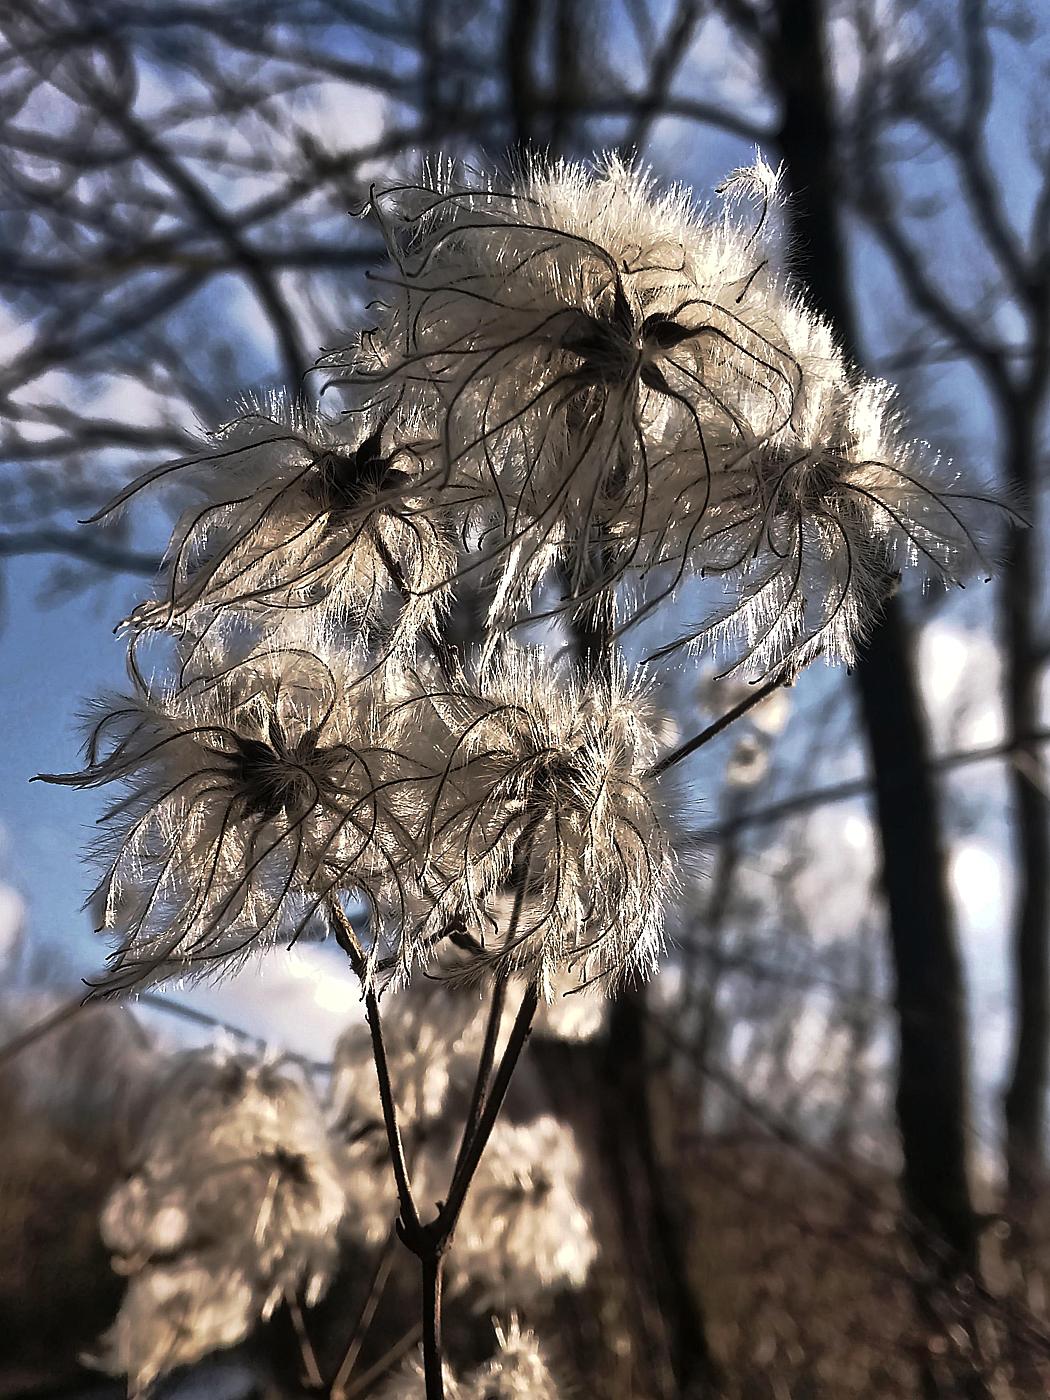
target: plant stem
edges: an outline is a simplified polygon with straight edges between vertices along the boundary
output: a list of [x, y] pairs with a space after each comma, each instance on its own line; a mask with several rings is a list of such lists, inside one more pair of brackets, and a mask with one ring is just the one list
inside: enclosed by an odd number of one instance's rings
[[384, 1244], [366, 1297], [353, 1330], [346, 1352], [330, 1387], [330, 1400], [342, 1400], [346, 1392], [346, 1384], [352, 1373], [373, 1320], [393, 1265], [394, 1252], [397, 1247], [397, 1232], [392, 1229]]
[[[506, 1096], [515, 1069], [530, 1034], [540, 997], [532, 984], [523, 995], [505, 1050], [489, 1087], [506, 997], [507, 974], [497, 976], [475, 1083], [447, 1199], [432, 1222], [422, 1223], [411, 1189], [383, 1037], [378, 998], [366, 972], [366, 960], [353, 927], [337, 899], [333, 898], [329, 903], [335, 935], [362, 983], [390, 1157], [399, 1198], [400, 1216], [398, 1232], [403, 1244], [420, 1260], [423, 1310], [423, 1347], [426, 1400], [444, 1400], [441, 1312], [444, 1259], [470, 1186]], [[523, 872], [518, 883], [510, 926], [510, 938], [514, 937], [524, 907], [533, 853], [533, 833], [530, 829]], [[339, 1376], [344, 1382], [349, 1371], [345, 1361]]]
[[412, 1192], [400, 1130], [383, 1037], [378, 998], [371, 982], [366, 976], [365, 958], [352, 925], [336, 897], [328, 901], [337, 943], [346, 953], [353, 969], [362, 984], [365, 998], [366, 1013], [371, 1039], [389, 1151], [397, 1190], [402, 1227], [405, 1232], [416, 1234], [421, 1230], [420, 1220]]
[[[487, 1098], [489, 1083], [505, 1005], [507, 974], [501, 972], [497, 978], [474, 1088], [459, 1149], [452, 1174], [448, 1200], [452, 1201], [456, 1196], [478, 1133]], [[532, 868], [538, 820], [532, 820], [523, 834], [524, 852], [523, 866], [516, 881], [513, 906], [507, 932], [507, 945], [514, 946], [524, 909]], [[452, 1217], [448, 1229], [450, 1235], [455, 1226], [457, 1217]]]
[[507, 977], [499, 974], [495, 983], [478, 1069], [466, 1118], [464, 1130], [451, 1178], [454, 1183], [460, 1175], [469, 1146], [475, 1134], [486, 1097], [506, 1001]]
[[685, 759], [714, 738], [777, 689], [788, 682], [785, 674], [781, 673], [761, 686], [717, 720], [650, 767], [645, 776], [651, 778], [659, 777], [663, 772]]
[[530, 985], [524, 994], [504, 1053], [490, 1091], [485, 1100], [476, 1130], [464, 1154], [461, 1170], [454, 1180], [439, 1219], [450, 1236], [454, 1229], [468, 1190], [506, 1095], [513, 1074], [531, 1031], [539, 999], [535, 985]]
[[406, 1231], [419, 1231], [420, 1219], [412, 1192], [383, 1039], [378, 999], [373, 989], [365, 989], [366, 1015], [370, 1031], [389, 1150], [397, 1189], [402, 1225]]
[[442, 1289], [444, 1256], [444, 1246], [440, 1245], [422, 1258], [423, 1345], [426, 1400], [444, 1400], [444, 1385], [441, 1322]]
[[312, 1390], [319, 1391], [323, 1385], [323, 1378], [320, 1371], [316, 1354], [309, 1336], [300, 1303], [294, 1294], [286, 1294], [286, 1303], [300, 1352], [303, 1368], [305, 1384]]
[[374, 1383], [388, 1372], [394, 1364], [417, 1344], [422, 1333], [422, 1323], [416, 1322], [410, 1330], [387, 1350], [375, 1363], [361, 1374], [346, 1391], [344, 1400], [354, 1400], [370, 1391]]

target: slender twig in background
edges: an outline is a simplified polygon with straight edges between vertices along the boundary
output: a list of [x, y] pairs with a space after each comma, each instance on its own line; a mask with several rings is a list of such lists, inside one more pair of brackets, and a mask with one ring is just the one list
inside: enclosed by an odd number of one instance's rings
[[263, 1047], [267, 1044], [266, 1038], [196, 1008], [172, 1000], [165, 996], [154, 993], [143, 993], [136, 999], [142, 1003], [151, 1007], [177, 1016], [206, 1028], [219, 1030], [238, 1039]]
[[[830, 785], [754, 809], [741, 811], [726, 822], [692, 832], [685, 838], [688, 844], [700, 844], [707, 841], [722, 839], [732, 832], [746, 827], [772, 824], [794, 815], [838, 802], [868, 795], [873, 789], [872, 778], [866, 777]], [[1041, 729], [1022, 741], [1003, 741], [999, 743], [956, 752], [933, 758], [928, 765], [930, 772], [950, 772], [962, 767], [999, 758], [1010, 758], [1019, 751], [1023, 752], [1033, 745], [1050, 743], [1050, 730]], [[906, 792], [909, 779], [902, 775], [899, 786]]]
[[330, 1400], [343, 1400], [347, 1392], [347, 1386], [380, 1302], [393, 1265], [397, 1244], [397, 1232], [392, 1229], [382, 1247], [368, 1291], [352, 1331], [349, 1344], [330, 1386]]
[[648, 770], [646, 777], [657, 777], [691, 755], [716, 737], [777, 689], [790, 682], [785, 675], [780, 674], [756, 689], [720, 718], [661, 759]]
[[[388, 1372], [402, 1357], [418, 1344], [422, 1334], [422, 1324], [417, 1322], [410, 1330], [356, 1380], [345, 1392], [343, 1400], [355, 1400], [369, 1391], [374, 1383]], [[332, 1400], [339, 1400], [333, 1395]]]
[[92, 538], [80, 532], [65, 531], [51, 526], [19, 531], [6, 531], [0, 534], [0, 557], [12, 557], [30, 554], [67, 554], [109, 571], [153, 577], [157, 574], [161, 560], [157, 556], [136, 551], [100, 538]]
[[78, 998], [64, 1004], [23, 1032], [19, 1034], [0, 1048], [0, 1065], [16, 1057], [42, 1038], [69, 1022], [82, 1010], [85, 1004], [82, 999]]
[[[272, 1046], [272, 1041], [268, 1038], [247, 1030], [213, 1014], [205, 1012], [157, 993], [145, 992], [137, 996], [134, 1000], [152, 1008], [210, 1029], [218, 1030], [235, 1038], [265, 1049]], [[331, 1074], [331, 1061], [314, 1059], [280, 1047], [279, 1058], [299, 1065], [309, 1072], [320, 1075]]]
[[[219, 1031], [263, 1049], [270, 1043], [267, 1039], [214, 1015], [186, 1005], [156, 993], [147, 992], [137, 995], [136, 1002], [210, 1029]], [[31, 1046], [96, 1004], [89, 999], [78, 997], [64, 1003], [54, 1011], [0, 1047], [0, 1065], [18, 1056]], [[284, 1049], [280, 1057], [301, 1065], [309, 1071], [324, 1075], [331, 1072], [331, 1062], [316, 1060]], [[122, 1007], [141, 1036], [146, 1034], [134, 1016], [133, 1005], [125, 1003]]]
[[295, 1296], [286, 1297], [286, 1303], [300, 1350], [304, 1371], [304, 1379], [309, 1388], [318, 1389], [323, 1388], [324, 1382], [315, 1351], [308, 1332], [300, 1303]]

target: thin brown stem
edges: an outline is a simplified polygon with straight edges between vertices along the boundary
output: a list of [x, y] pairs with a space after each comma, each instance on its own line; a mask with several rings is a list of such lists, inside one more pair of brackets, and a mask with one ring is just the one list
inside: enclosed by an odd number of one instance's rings
[[530, 1035], [539, 1000], [538, 990], [530, 984], [523, 997], [509, 1039], [490, 1091], [485, 1101], [474, 1136], [465, 1154], [461, 1171], [453, 1183], [439, 1219], [450, 1234], [454, 1228], [470, 1185], [507, 1093], [512, 1076]]
[[310, 1389], [321, 1391], [324, 1383], [315, 1351], [307, 1330], [304, 1316], [298, 1300], [294, 1295], [286, 1295], [286, 1303], [293, 1326], [303, 1365], [305, 1383]]
[[413, 1235], [420, 1231], [420, 1219], [412, 1192], [383, 1037], [378, 997], [366, 971], [366, 960], [352, 925], [337, 898], [333, 897], [328, 903], [337, 942], [347, 955], [353, 969], [361, 981], [365, 997], [366, 1017], [370, 1033], [389, 1152], [397, 1190], [402, 1228]]
[[347, 1349], [330, 1387], [330, 1400], [344, 1400], [346, 1387], [376, 1313], [392, 1268], [397, 1242], [396, 1230], [391, 1230], [382, 1248], [368, 1291], [353, 1329]]
[[365, 988], [366, 1016], [370, 1032], [389, 1150], [397, 1188], [402, 1226], [409, 1231], [419, 1231], [420, 1219], [412, 1192], [383, 1038], [378, 999], [373, 988]]
[[444, 1248], [437, 1248], [422, 1258], [423, 1346], [426, 1400], [444, 1400], [444, 1386], [441, 1315]]
[[713, 723], [661, 759], [648, 770], [645, 776], [652, 778], [657, 777], [701, 748], [784, 684], [789, 683], [787, 677], [782, 673], [755, 690], [737, 705]]
[[347, 956], [355, 975], [364, 982], [367, 968], [367, 960], [352, 924], [335, 895], [329, 898], [327, 907], [331, 918], [337, 943]]
[[[450, 1183], [449, 1200], [454, 1196], [463, 1173], [476, 1135], [486, 1100], [506, 999], [506, 974], [500, 973], [496, 983], [472, 1097]], [[516, 940], [531, 876], [538, 820], [532, 820], [523, 832], [524, 861], [515, 885], [514, 900], [507, 932], [507, 944], [512, 947]], [[455, 1225], [454, 1218], [449, 1226], [450, 1233]]]
[[78, 998], [63, 1004], [54, 1011], [0, 1047], [0, 1064], [16, 1057], [37, 1041], [58, 1029], [81, 1012], [85, 1006], [83, 1000]]
[[467, 1114], [462, 1138], [451, 1178], [454, 1184], [462, 1170], [464, 1161], [476, 1131], [487, 1093], [506, 1001], [507, 977], [500, 973], [495, 982], [477, 1073]]
[[370, 1391], [375, 1382], [383, 1377], [399, 1360], [416, 1346], [422, 1334], [422, 1323], [417, 1323], [391, 1347], [349, 1387], [341, 1400], [356, 1400]]
[[[336, 897], [329, 902], [336, 939], [362, 983], [390, 1155], [398, 1192], [400, 1218], [396, 1232], [405, 1246], [419, 1259], [421, 1268], [425, 1389], [427, 1400], [444, 1400], [441, 1318], [443, 1263], [468, 1191], [509, 1088], [510, 1081], [531, 1031], [540, 996], [532, 984], [523, 996], [505, 1049], [489, 1088], [505, 1003], [507, 974], [497, 977], [472, 1097], [447, 1198], [434, 1219], [425, 1224], [421, 1221], [411, 1188], [383, 1038], [379, 1005], [373, 982], [367, 977], [367, 960], [352, 925]], [[532, 862], [534, 831], [527, 829], [524, 867], [517, 882], [508, 938], [513, 939], [524, 908]], [[337, 1400], [357, 1354], [352, 1342], [332, 1389]]]

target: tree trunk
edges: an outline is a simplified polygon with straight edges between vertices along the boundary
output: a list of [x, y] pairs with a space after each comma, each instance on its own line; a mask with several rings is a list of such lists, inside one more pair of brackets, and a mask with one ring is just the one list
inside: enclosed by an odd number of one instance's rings
[[896, 1108], [904, 1160], [904, 1194], [920, 1231], [917, 1243], [944, 1278], [977, 1271], [978, 1235], [968, 1176], [968, 1137], [969, 1121], [965, 1002], [962, 974], [944, 878], [944, 860], [939, 837], [936, 787], [928, 766], [920, 700], [905, 628], [896, 605], [873, 636], [856, 673], [874, 777], [895, 985], [899, 1048]]
[[[1018, 882], [1013, 939], [1013, 959], [1017, 1023], [1012, 1070], [1004, 1104], [1007, 1135], [1007, 1157], [1012, 1215], [1023, 1223], [1043, 1176], [1048, 1070], [1050, 1066], [1050, 951], [1047, 932], [1050, 921], [1050, 828], [1047, 805], [1047, 776], [1042, 747], [1030, 739], [1039, 726], [1042, 661], [1036, 623], [1039, 604], [1038, 534], [1032, 531], [1012, 531], [1008, 540], [1001, 597], [1006, 648], [1005, 695], [1009, 741], [1017, 745], [1009, 771]], [[1036, 394], [1034, 402], [1016, 403], [1004, 415], [1008, 443], [1005, 461], [1009, 483], [1022, 498], [1033, 501], [1038, 457], [1036, 434], [1043, 396]]]
[[689, 1274], [690, 1220], [688, 1206], [660, 1148], [655, 1097], [658, 1076], [668, 1072], [653, 1065], [646, 1032], [646, 989], [642, 986], [620, 994], [611, 1009], [602, 1072], [603, 1149], [616, 1194], [637, 1303], [637, 1327], [660, 1400], [699, 1400], [720, 1393], [720, 1372], [707, 1341], [704, 1317], [698, 1294]]
[[[906, 625], [898, 602], [892, 597], [858, 664], [855, 675], [874, 779], [895, 983], [899, 1041], [897, 1115], [904, 1161], [903, 1184], [906, 1203], [919, 1228], [925, 1257], [943, 1279], [976, 1271], [979, 1238], [967, 1171], [968, 1092], [964, 987], [946, 883], [935, 786], [930, 773], [924, 721]], [[824, 21], [821, 0], [777, 0], [777, 31], [767, 50], [769, 80], [782, 96], [781, 148], [791, 197], [788, 209], [794, 232], [794, 264], [820, 310], [831, 320], [845, 349], [856, 358], [857, 342], [836, 199], [835, 113], [824, 45]]]

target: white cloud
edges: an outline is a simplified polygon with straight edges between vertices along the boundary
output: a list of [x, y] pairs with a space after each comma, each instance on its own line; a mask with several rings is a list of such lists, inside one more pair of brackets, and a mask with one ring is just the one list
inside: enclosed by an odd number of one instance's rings
[[919, 638], [919, 669], [924, 697], [931, 721], [936, 745], [941, 748], [982, 746], [996, 743], [1002, 737], [1002, 722], [999, 697], [1001, 663], [994, 640], [986, 633], [964, 628], [946, 619], [937, 619], [922, 629]]
[[9, 885], [0, 884], [0, 969], [11, 963], [17, 954], [22, 944], [25, 931], [25, 904], [21, 895]]
[[982, 923], [998, 921], [1004, 909], [1006, 897], [1005, 871], [1001, 853], [978, 841], [966, 840], [955, 845], [950, 855], [949, 872], [953, 891], [969, 918]]
[[873, 857], [875, 842], [874, 830], [870, 817], [865, 813], [853, 811], [846, 816], [841, 826], [842, 837], [848, 847], [857, 852]]
[[18, 315], [10, 308], [0, 301], [0, 356], [5, 360], [10, 361], [23, 352], [32, 344], [35, 336], [35, 328], [31, 321], [23, 315]]
[[[321, 1061], [330, 1059], [336, 1039], [349, 1024], [359, 1021], [363, 1014], [360, 987], [342, 955], [326, 944], [300, 944], [291, 950], [279, 949], [250, 961], [240, 972], [217, 983], [178, 988], [156, 987], [156, 994], [210, 1016], [300, 1056]], [[161, 1025], [168, 1036], [200, 1041], [200, 1030], [168, 1013], [148, 1011], [144, 1004], [142, 1011], [153, 1024]]]
[[381, 137], [387, 121], [388, 103], [385, 94], [374, 88], [332, 82], [312, 86], [305, 100], [296, 106], [295, 115], [298, 128], [312, 136], [328, 151], [354, 151], [374, 144]]
[[[35, 422], [28, 418], [19, 418], [16, 432], [29, 441], [45, 441], [57, 435], [55, 426], [47, 420], [47, 408], [56, 406], [66, 412], [72, 407], [85, 417], [143, 427], [164, 425], [176, 415], [188, 429], [195, 425], [190, 409], [173, 396], [156, 390], [143, 380], [121, 373], [108, 373], [87, 378], [54, 368], [45, 372], [17, 388], [11, 397], [29, 413], [40, 411], [43, 421]], [[0, 319], [0, 348], [3, 343], [3, 323]]]

